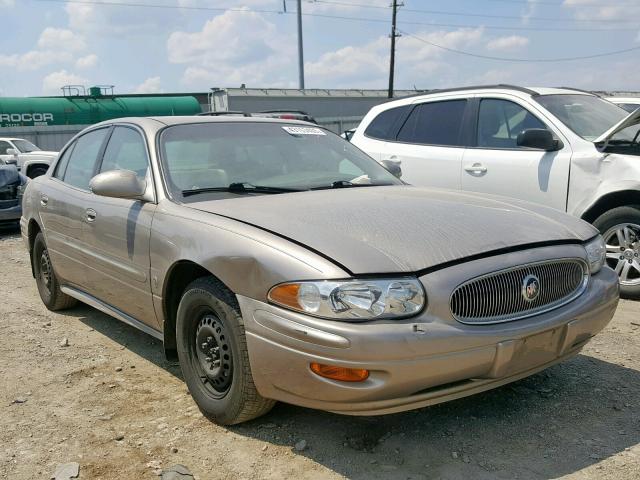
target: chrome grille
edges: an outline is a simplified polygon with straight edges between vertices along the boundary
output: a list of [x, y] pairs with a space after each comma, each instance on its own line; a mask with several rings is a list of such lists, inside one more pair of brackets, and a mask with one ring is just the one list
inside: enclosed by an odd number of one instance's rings
[[[455, 319], [463, 323], [474, 324], [484, 324], [504, 322], [524, 318], [556, 308], [569, 302], [581, 294], [586, 286], [588, 275], [588, 268], [585, 262], [579, 259], [564, 259], [529, 264], [495, 272], [467, 281], [455, 289], [450, 300], [450, 308]], [[533, 274], [539, 281], [539, 295], [533, 300], [526, 300], [523, 291], [523, 284], [526, 278]]]

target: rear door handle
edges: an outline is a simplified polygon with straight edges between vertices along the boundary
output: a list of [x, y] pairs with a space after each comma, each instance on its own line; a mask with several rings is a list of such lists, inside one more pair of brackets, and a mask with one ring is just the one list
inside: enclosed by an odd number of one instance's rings
[[46, 206], [48, 203], [49, 199], [47, 195], [43, 194], [42, 193], [40, 202], [42, 206]]
[[464, 167], [464, 170], [470, 173], [474, 173], [477, 174], [481, 173], [485, 173], [487, 172], [487, 168], [481, 164], [479, 163], [474, 163], [473, 165], [467, 166]]
[[86, 210], [86, 221], [92, 223], [90, 222], [94, 222], [96, 219], [97, 215], [96, 211], [90, 208]]

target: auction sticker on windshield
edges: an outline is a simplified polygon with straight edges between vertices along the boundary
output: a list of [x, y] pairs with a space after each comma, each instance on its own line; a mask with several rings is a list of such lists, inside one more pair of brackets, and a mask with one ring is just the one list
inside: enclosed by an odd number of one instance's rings
[[327, 135], [322, 129], [314, 127], [306, 127], [286, 126], [281, 127], [287, 132], [292, 135]]

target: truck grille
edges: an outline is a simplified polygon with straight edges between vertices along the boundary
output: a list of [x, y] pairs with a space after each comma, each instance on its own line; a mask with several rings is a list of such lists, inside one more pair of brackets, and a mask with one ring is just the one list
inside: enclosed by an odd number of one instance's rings
[[[463, 323], [474, 324], [485, 324], [505, 322], [532, 316], [564, 305], [580, 295], [586, 287], [588, 276], [588, 268], [585, 262], [579, 259], [563, 259], [529, 264], [495, 272], [467, 281], [455, 289], [450, 300], [450, 308], [455, 319]], [[533, 299], [527, 298], [525, 280], [530, 284], [537, 280], [538, 293]]]

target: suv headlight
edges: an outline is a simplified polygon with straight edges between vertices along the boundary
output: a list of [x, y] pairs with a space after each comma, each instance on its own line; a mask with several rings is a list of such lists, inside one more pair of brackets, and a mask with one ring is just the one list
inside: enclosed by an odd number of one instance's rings
[[591, 274], [595, 274], [601, 269], [605, 262], [606, 256], [606, 246], [602, 236], [599, 235], [587, 243], [584, 244]]
[[426, 297], [422, 285], [416, 278], [378, 279], [358, 279], [338, 281], [308, 281], [285, 283], [274, 286], [268, 293], [269, 301], [280, 306], [311, 315], [324, 318], [350, 320], [361, 320], [401, 318], [418, 314], [425, 307]]

